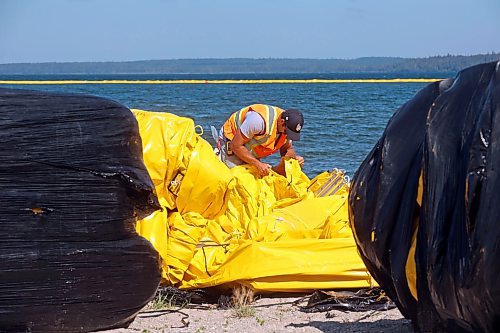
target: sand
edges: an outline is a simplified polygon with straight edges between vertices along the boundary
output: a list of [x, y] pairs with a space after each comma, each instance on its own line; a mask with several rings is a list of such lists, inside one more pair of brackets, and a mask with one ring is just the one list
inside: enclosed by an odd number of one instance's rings
[[297, 297], [269, 298], [264, 297], [255, 301], [251, 306], [243, 308], [218, 309], [216, 305], [191, 305], [181, 308], [177, 307], [155, 311], [146, 309], [142, 311], [128, 328], [104, 331], [111, 333], [122, 333], [139, 332], [143, 333], [156, 332], [194, 332], [198, 333], [219, 332], [365, 332], [414, 332], [411, 323], [401, 315], [398, 309], [383, 311], [348, 312], [333, 310], [327, 312], [305, 313], [298, 307], [304, 303], [294, 304], [301, 299]]

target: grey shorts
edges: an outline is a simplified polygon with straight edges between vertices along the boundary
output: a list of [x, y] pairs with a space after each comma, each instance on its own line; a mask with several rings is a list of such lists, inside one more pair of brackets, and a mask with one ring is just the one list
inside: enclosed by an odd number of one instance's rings
[[229, 154], [228, 151], [228, 145], [230, 141], [223, 135], [223, 133], [222, 128], [219, 132], [219, 135], [217, 144], [217, 148], [218, 152], [216, 152], [218, 155], [220, 160], [223, 162], [230, 168], [240, 165], [246, 164], [246, 162], [245, 162], [240, 159], [233, 153]]

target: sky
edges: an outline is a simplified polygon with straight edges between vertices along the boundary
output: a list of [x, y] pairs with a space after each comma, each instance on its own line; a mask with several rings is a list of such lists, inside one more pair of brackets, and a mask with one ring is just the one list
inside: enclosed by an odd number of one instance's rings
[[500, 51], [500, 0], [0, 0], [0, 63], [114, 61], [197, 58], [281, 58], [350, 59], [372, 56], [423, 57], [451, 54], [467, 55]]

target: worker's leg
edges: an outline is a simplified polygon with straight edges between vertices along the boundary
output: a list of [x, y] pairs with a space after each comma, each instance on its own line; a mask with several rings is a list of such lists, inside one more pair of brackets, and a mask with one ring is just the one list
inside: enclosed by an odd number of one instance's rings
[[219, 147], [220, 160], [223, 162], [230, 168], [234, 167], [238, 165], [246, 164], [245, 162], [240, 159], [228, 149], [229, 144], [229, 140], [227, 140], [223, 134], [222, 136], [222, 129], [219, 135], [219, 140], [217, 146], [218, 149]]

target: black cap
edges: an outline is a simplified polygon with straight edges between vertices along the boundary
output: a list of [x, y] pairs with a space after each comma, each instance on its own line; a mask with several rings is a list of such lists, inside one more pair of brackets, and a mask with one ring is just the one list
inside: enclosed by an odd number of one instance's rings
[[284, 111], [282, 116], [285, 121], [287, 138], [293, 141], [300, 141], [300, 132], [303, 126], [304, 122], [304, 118], [301, 112], [295, 109], [289, 109]]

